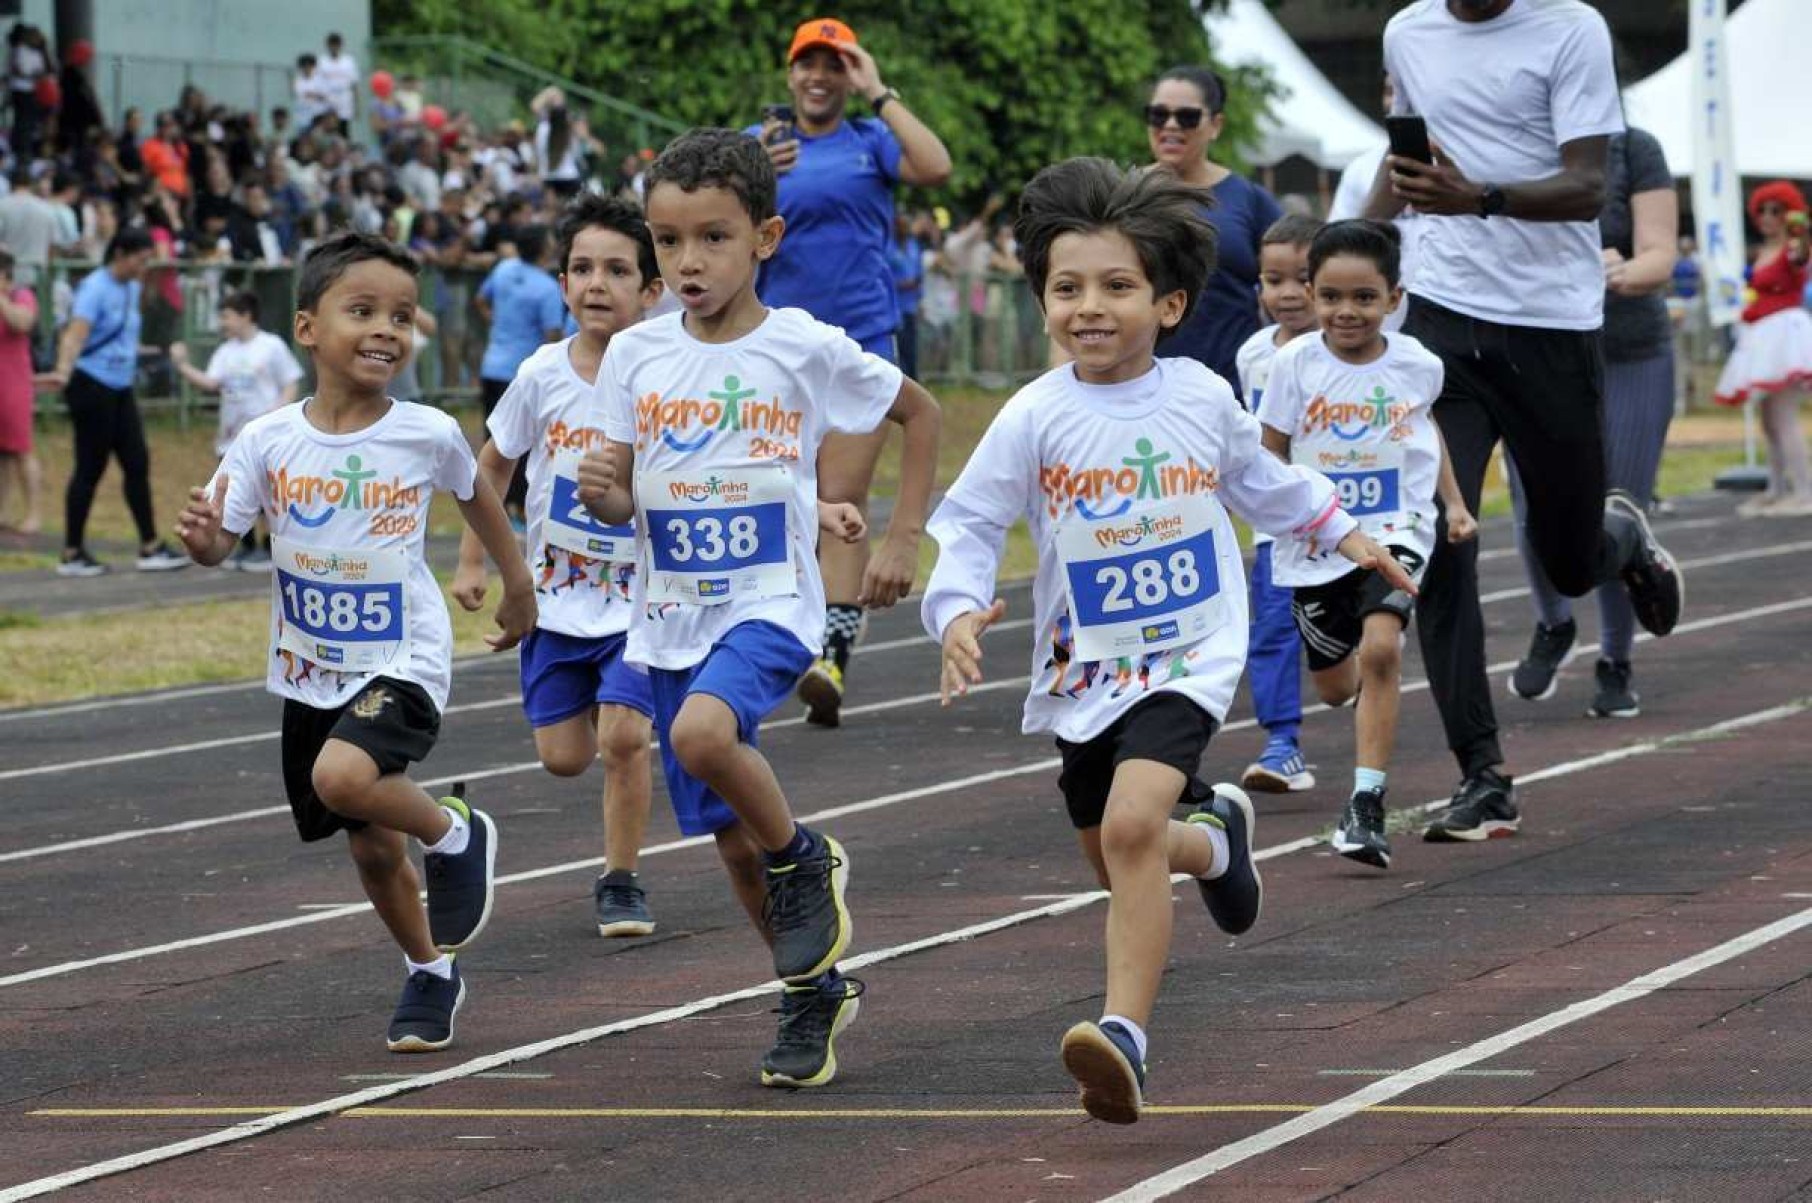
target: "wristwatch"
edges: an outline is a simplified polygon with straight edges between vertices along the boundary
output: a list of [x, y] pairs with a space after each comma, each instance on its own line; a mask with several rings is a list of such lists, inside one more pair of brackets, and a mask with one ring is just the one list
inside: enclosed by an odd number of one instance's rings
[[1501, 214], [1505, 211], [1507, 204], [1507, 197], [1503, 189], [1495, 185], [1486, 185], [1480, 195], [1479, 202], [1479, 216], [1486, 218]]
[[900, 100], [900, 94], [896, 89], [889, 87], [878, 96], [869, 101], [872, 113], [878, 117], [887, 103]]

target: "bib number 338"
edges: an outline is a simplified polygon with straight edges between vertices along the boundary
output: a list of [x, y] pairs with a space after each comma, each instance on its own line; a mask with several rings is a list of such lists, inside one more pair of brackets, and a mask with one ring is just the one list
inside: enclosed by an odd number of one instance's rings
[[1226, 602], [1221, 592], [1213, 501], [1190, 495], [1138, 513], [1094, 522], [1072, 518], [1060, 526], [1057, 538], [1070, 600], [1072, 634], [1078, 659], [1093, 661], [1156, 652], [1201, 641], [1226, 619]]
[[648, 473], [636, 478], [649, 549], [648, 599], [652, 601], [715, 605], [739, 597], [752, 599], [790, 596], [797, 592], [788, 527], [788, 506], [793, 487], [783, 468], [776, 466], [718, 472], [702, 480], [680, 473]]

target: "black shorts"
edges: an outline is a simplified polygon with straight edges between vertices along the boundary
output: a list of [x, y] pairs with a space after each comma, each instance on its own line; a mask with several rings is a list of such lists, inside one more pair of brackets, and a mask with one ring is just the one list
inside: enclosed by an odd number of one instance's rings
[[1174, 690], [1162, 690], [1152, 697], [1141, 701], [1095, 737], [1079, 744], [1057, 738], [1062, 761], [1059, 783], [1072, 824], [1079, 830], [1100, 827], [1117, 767], [1126, 760], [1148, 760], [1171, 766], [1191, 779], [1197, 774], [1202, 756], [1218, 726], [1215, 719], [1188, 697]]
[[[1415, 602], [1408, 594], [1392, 587], [1375, 570], [1356, 568], [1336, 580], [1319, 585], [1294, 587], [1291, 611], [1306, 652], [1308, 665], [1312, 671], [1321, 671], [1343, 663], [1357, 648], [1362, 638], [1365, 617], [1382, 611], [1396, 616], [1406, 630], [1413, 614]], [[1411, 549], [1394, 546], [1387, 548], [1419, 584], [1425, 568], [1422, 555]]]
[[324, 710], [293, 700], [286, 700], [282, 723], [282, 765], [287, 796], [300, 838], [305, 842], [321, 840], [340, 830], [355, 831], [368, 825], [363, 821], [347, 818], [328, 809], [315, 793], [312, 777], [316, 761], [329, 738], [345, 741], [370, 754], [382, 775], [406, 771], [410, 764], [424, 759], [438, 738], [440, 715], [426, 692], [417, 684], [386, 677], [377, 677], [342, 707]]

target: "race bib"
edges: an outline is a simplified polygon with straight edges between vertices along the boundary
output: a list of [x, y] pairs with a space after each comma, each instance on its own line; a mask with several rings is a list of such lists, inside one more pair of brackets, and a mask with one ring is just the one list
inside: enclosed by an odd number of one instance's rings
[[1341, 508], [1354, 517], [1368, 534], [1403, 526], [1405, 518], [1402, 496], [1402, 482], [1405, 454], [1402, 443], [1383, 443], [1367, 447], [1316, 448], [1292, 458], [1324, 474], [1333, 485]]
[[1218, 502], [1199, 494], [1172, 499], [1146, 510], [1113, 518], [1088, 520], [1074, 514], [1057, 527], [1056, 546], [1064, 571], [1076, 658], [1085, 662], [1142, 655], [1202, 641], [1227, 620], [1228, 604], [1221, 590], [1216, 542]]
[[564, 549], [592, 559], [619, 562], [633, 562], [635, 554], [635, 534], [633, 525], [612, 526], [599, 521], [580, 501], [577, 494], [577, 471], [580, 453], [570, 449], [561, 449], [552, 461], [553, 473], [547, 511], [542, 526], [542, 539], [549, 546]]
[[794, 595], [798, 592], [788, 527], [788, 507], [793, 488], [784, 466], [771, 464], [736, 469], [638, 474], [636, 484], [648, 550], [647, 600], [651, 603], [675, 602], [714, 606], [736, 599], [750, 600]]
[[358, 673], [378, 671], [404, 657], [408, 647], [405, 589], [407, 557], [397, 550], [336, 551], [307, 547], [282, 538], [272, 538], [274, 581], [280, 615], [278, 646], [302, 658], [334, 670]]

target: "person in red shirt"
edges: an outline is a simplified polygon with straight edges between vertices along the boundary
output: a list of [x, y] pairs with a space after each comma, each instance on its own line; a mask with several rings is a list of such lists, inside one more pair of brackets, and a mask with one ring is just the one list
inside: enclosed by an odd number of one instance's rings
[[190, 153], [174, 114], [166, 111], [158, 115], [156, 135], [143, 143], [140, 152], [146, 170], [177, 197], [185, 198], [190, 194], [191, 184], [188, 165]]
[[1714, 399], [1721, 404], [1737, 406], [1757, 397], [1768, 445], [1769, 487], [1766, 493], [1738, 507], [1745, 516], [1798, 516], [1812, 513], [1812, 469], [1798, 415], [1799, 406], [1812, 392], [1812, 317], [1802, 303], [1808, 279], [1807, 201], [1798, 188], [1787, 181], [1774, 181], [1759, 187], [1749, 196], [1748, 213], [1763, 237], [1749, 276], [1755, 298], [1744, 308], [1736, 345], [1719, 379]]

